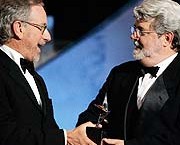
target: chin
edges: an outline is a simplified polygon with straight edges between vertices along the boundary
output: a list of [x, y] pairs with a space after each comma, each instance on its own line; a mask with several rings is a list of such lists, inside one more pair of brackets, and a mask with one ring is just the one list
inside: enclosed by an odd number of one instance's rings
[[38, 56], [34, 57], [33, 62], [38, 62], [40, 59], [40, 55], [36, 55]]

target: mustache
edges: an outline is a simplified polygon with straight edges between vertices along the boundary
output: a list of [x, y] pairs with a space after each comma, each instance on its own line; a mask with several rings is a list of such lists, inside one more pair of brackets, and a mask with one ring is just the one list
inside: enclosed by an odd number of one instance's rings
[[133, 56], [136, 60], [140, 60], [144, 58], [145, 57], [150, 57], [151, 55], [151, 51], [147, 49], [145, 49], [143, 45], [140, 41], [136, 40], [134, 42], [135, 48], [133, 52]]

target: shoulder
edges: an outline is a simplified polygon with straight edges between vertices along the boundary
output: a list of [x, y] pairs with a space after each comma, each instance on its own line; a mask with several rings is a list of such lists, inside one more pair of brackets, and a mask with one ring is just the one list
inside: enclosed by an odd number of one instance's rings
[[130, 72], [128, 73], [132, 72], [136, 72], [138, 69], [139, 71], [139, 69], [141, 65], [139, 62], [140, 61], [130, 61], [123, 63], [112, 68], [111, 72], [125, 72], [127, 73]]
[[120, 79], [121, 78], [126, 78], [132, 76], [137, 76], [137, 74], [138, 74], [141, 67], [141, 65], [139, 61], [130, 61], [123, 63], [119, 65], [113, 67], [110, 72], [108, 76], [108, 79], [116, 78]]

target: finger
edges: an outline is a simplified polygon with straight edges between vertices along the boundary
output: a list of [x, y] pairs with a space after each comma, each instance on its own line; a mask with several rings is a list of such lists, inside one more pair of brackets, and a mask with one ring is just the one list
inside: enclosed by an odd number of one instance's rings
[[86, 140], [81, 140], [81, 143], [79, 144], [84, 145], [98, 145], [92, 141], [91, 140], [87, 138]]
[[89, 121], [89, 122], [84, 123], [89, 127], [96, 127], [96, 124], [93, 124], [93, 123]]
[[110, 144], [115, 145], [120, 145], [124, 142], [122, 140], [116, 139], [109, 139], [105, 138], [101, 140], [104, 141], [106, 143], [112, 145]]

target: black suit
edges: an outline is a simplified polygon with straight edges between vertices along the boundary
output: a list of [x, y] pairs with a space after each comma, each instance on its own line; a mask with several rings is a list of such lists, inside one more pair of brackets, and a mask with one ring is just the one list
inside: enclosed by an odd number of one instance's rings
[[[110, 122], [107, 124], [103, 123], [103, 129], [106, 133], [106, 136], [110, 138], [116, 138], [125, 140], [125, 145], [180, 145], [180, 54], [178, 54], [171, 64], [167, 67], [163, 74], [159, 76], [155, 82], [145, 95], [145, 100], [140, 110], [137, 109], [137, 92], [138, 80], [140, 72], [141, 64], [137, 61], [131, 61], [115, 67], [112, 69], [106, 81], [96, 97], [90, 104], [86, 110], [80, 114], [77, 125], [79, 125], [89, 120], [95, 123], [97, 122], [98, 114], [97, 108], [92, 104], [102, 104], [106, 91], [107, 93], [107, 97], [110, 113], [107, 119]], [[134, 90], [131, 89], [134, 87]]]
[[64, 133], [62, 129], [59, 129], [54, 119], [53, 114], [52, 103], [48, 96], [47, 90], [44, 82], [42, 78], [35, 72], [34, 78], [38, 88], [41, 97], [42, 103], [42, 109], [38, 104], [32, 90], [17, 64], [7, 56], [4, 52], [0, 51], [0, 145], [64, 145]]

